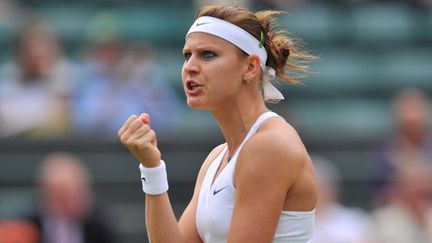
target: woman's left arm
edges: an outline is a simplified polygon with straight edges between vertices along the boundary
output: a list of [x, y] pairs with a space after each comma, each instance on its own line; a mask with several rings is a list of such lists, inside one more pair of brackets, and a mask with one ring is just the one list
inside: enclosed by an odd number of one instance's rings
[[227, 243], [244, 243], [248, 242], [261, 243], [269, 243], [273, 241], [278, 222], [289, 190], [295, 182], [297, 177], [304, 165], [307, 153], [303, 145], [300, 141], [292, 140], [288, 137], [276, 132], [262, 132], [254, 135], [245, 145], [239, 155], [233, 180], [236, 187], [236, 200]]

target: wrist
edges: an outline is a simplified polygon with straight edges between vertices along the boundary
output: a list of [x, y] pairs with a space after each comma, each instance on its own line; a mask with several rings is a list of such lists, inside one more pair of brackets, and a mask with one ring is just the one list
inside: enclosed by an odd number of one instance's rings
[[144, 193], [151, 195], [159, 195], [165, 192], [167, 192], [169, 187], [167, 178], [166, 167], [164, 161], [160, 159], [159, 164], [152, 167], [147, 167], [140, 163], [139, 167], [141, 172], [141, 177], [142, 185]]
[[148, 168], [152, 168], [156, 167], [161, 166], [162, 162], [161, 161], [163, 160], [158, 159], [160, 160], [157, 160], [152, 162], [142, 163], [142, 162], [140, 163], [143, 167]]

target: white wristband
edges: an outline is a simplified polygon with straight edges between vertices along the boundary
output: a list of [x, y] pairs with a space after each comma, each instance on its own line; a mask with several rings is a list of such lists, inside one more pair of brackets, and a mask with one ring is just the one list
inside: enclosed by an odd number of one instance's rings
[[168, 191], [169, 186], [168, 185], [167, 175], [165, 163], [162, 159], [160, 164], [159, 166], [150, 168], [144, 167], [140, 162], [139, 168], [141, 172], [141, 177], [142, 185], [144, 193], [151, 195], [159, 195], [163, 193]]

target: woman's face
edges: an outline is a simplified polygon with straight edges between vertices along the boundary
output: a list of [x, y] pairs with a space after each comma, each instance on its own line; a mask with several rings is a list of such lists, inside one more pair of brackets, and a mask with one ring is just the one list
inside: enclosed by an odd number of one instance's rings
[[223, 39], [209, 34], [196, 32], [189, 35], [186, 41], [183, 51], [185, 59], [182, 70], [182, 80], [187, 99], [187, 103], [191, 108], [212, 110], [228, 105], [236, 99], [242, 85], [243, 74], [248, 69], [246, 64], [247, 56], [242, 53], [240, 49]]

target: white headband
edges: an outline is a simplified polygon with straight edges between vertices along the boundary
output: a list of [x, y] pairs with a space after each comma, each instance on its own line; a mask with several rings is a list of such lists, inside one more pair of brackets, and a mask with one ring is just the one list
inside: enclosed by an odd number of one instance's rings
[[208, 16], [202, 16], [195, 20], [186, 35], [186, 37], [195, 32], [201, 32], [211, 34], [226, 40], [233, 44], [250, 55], [258, 55], [260, 59], [260, 63], [263, 70], [263, 77], [264, 81], [263, 86], [263, 92], [265, 101], [271, 101], [275, 102], [285, 99], [278, 89], [272, 85], [271, 82], [275, 77], [275, 70], [272, 68], [265, 65], [267, 58], [267, 53], [264, 47], [260, 47], [260, 42], [252, 35], [243, 29], [235, 25], [221, 19]]

